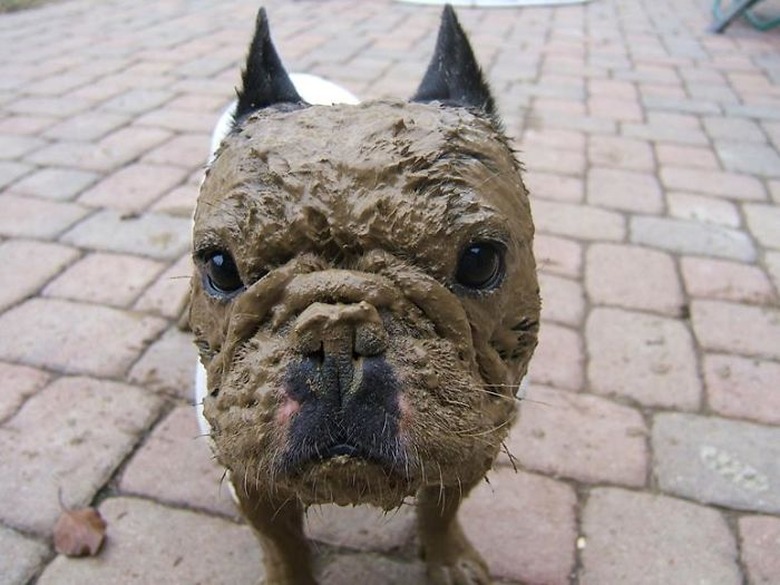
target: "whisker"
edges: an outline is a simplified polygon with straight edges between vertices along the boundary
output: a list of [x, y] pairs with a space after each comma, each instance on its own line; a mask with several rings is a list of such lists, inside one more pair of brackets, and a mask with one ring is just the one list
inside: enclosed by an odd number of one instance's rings
[[488, 395], [507, 400], [512, 401], [522, 402], [523, 399], [515, 395], [507, 395], [496, 392], [492, 392], [484, 389], [480, 389], [480, 391]]
[[470, 437], [474, 438], [488, 435], [496, 432], [511, 424], [512, 420], [507, 420], [489, 429], [477, 432], [470, 432], [458, 433], [458, 436], [465, 437]]
[[519, 461], [516, 456], [511, 453], [508, 446], [504, 440], [501, 444], [503, 450], [509, 459], [515, 473], [519, 472], [517, 464]]
[[537, 405], [553, 408], [555, 408], [558, 406], [553, 404], [539, 400], [532, 399], [528, 398], [523, 398], [522, 397], [521, 402], [525, 403], [527, 402], [532, 404]]

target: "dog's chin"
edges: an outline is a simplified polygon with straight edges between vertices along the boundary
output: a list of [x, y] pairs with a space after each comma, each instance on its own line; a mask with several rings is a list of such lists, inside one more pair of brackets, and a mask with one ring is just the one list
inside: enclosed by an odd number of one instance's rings
[[419, 488], [419, 480], [406, 474], [404, 470], [352, 455], [342, 454], [305, 464], [298, 473], [278, 477], [276, 487], [294, 495], [304, 506], [334, 503], [342, 506], [368, 504], [387, 510], [399, 507], [405, 499], [415, 494]]

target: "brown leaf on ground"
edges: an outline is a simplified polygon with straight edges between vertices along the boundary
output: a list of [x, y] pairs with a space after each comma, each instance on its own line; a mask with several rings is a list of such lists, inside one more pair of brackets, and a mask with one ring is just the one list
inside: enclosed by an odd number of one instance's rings
[[69, 557], [94, 556], [98, 553], [105, 537], [106, 523], [95, 508], [88, 507], [74, 510], [64, 509], [54, 527], [54, 543], [56, 551]]

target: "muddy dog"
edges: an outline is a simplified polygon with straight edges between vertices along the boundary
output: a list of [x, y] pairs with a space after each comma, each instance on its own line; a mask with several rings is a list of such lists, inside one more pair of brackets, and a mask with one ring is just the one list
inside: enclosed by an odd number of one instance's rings
[[516, 415], [516, 393], [537, 342], [540, 303], [532, 245], [534, 229], [519, 164], [505, 136], [488, 87], [454, 11], [448, 6], [443, 13], [434, 56], [412, 100], [379, 100], [359, 104], [323, 106], [309, 104], [298, 94], [271, 42], [265, 11], [259, 13], [230, 130], [214, 155], [201, 188], [195, 215], [190, 323], [208, 379], [202, 403], [218, 461], [226, 467], [242, 511], [255, 530], [264, 551], [265, 583], [292, 585], [316, 583], [302, 522], [306, 508], [316, 503], [369, 504], [390, 510], [406, 502], [416, 506], [420, 544], [431, 584], [489, 584], [489, 568], [462, 532], [456, 517], [460, 502], [489, 470]]

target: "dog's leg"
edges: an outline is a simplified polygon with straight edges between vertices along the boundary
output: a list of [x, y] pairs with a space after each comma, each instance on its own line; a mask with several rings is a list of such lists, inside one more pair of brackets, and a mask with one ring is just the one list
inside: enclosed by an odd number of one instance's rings
[[418, 529], [422, 548], [422, 554], [426, 562], [428, 578], [433, 585], [488, 585], [492, 583], [486, 563], [466, 537], [457, 519], [457, 514], [460, 504], [469, 489], [426, 487], [421, 490], [417, 498]]
[[251, 525], [261, 545], [264, 557], [265, 574], [264, 585], [316, 585], [312, 571], [311, 555], [308, 542], [304, 534], [303, 523], [304, 509], [296, 499], [272, 498], [267, 494], [261, 494], [250, 488], [234, 485], [243, 514]]

